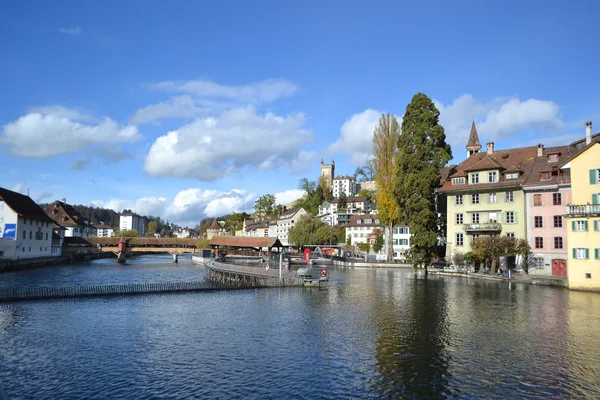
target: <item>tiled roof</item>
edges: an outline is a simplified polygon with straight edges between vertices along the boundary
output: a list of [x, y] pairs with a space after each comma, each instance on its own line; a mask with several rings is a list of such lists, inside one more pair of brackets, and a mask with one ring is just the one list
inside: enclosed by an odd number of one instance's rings
[[481, 149], [481, 144], [479, 140], [477, 131], [475, 125], [474, 121], [473, 120], [468, 142], [466, 147], [468, 150], [477, 149], [477, 150]]
[[[348, 197], [347, 199], [347, 204], [354, 203], [364, 202], [368, 200], [366, 197], [362, 196], [358, 196], [356, 197]], [[336, 204], [339, 203], [339, 198], [336, 198], [332, 200], [328, 203]]]
[[56, 200], [56, 201], [48, 205], [44, 210], [48, 216], [61, 225], [67, 226], [87, 227], [86, 221], [88, 221], [80, 214], [70, 205], [62, 201]]
[[0, 197], [14, 212], [23, 217], [48, 222], [54, 224], [54, 221], [46, 214], [42, 208], [38, 205], [28, 196], [0, 187]]
[[302, 209], [300, 208], [294, 208], [286, 211], [281, 214], [280, 219], [290, 218]]
[[[381, 223], [380, 216], [375, 214], [354, 214], [351, 218], [348, 224], [344, 226], [351, 227], [357, 227], [361, 226], [370, 227], [380, 227]], [[371, 219], [372, 223], [365, 223], [366, 219]], [[374, 222], [379, 219], [379, 223]], [[358, 222], [360, 219], [361, 223]]]
[[95, 229], [105, 229], [103, 230], [109, 229], [113, 229], [114, 231], [114, 228], [108, 225], [104, 224], [95, 224], [91, 226]]
[[590, 145], [585, 145], [585, 138], [574, 142], [569, 145], [572, 147], [571, 153], [568, 158], [563, 161], [561, 156], [561, 163], [559, 163], [559, 168], [561, 168], [567, 163], [580, 154], [589, 147], [595, 143], [600, 143], [600, 132], [592, 135], [592, 139]]
[[218, 224], [218, 223], [216, 219], [212, 219], [214, 220], [212, 222], [208, 229], [211, 230], [219, 230], [223, 228]]
[[[536, 158], [532, 171], [523, 187], [541, 186], [550, 185], [559, 183], [558, 169], [558, 165], [568, 159], [570, 155], [576, 152], [575, 147], [569, 146], [561, 146], [557, 147], [545, 148], [542, 155]], [[558, 161], [550, 162], [548, 160], [548, 154], [558, 154]], [[542, 180], [542, 172], [550, 172], [550, 180]]]
[[283, 247], [280, 241], [276, 238], [243, 237], [221, 236], [214, 236], [211, 240], [211, 246], [222, 246], [240, 248], [260, 248], [265, 247], [269, 248], [276, 247]]
[[451, 178], [461, 176], [468, 171], [475, 171], [489, 169], [506, 169], [511, 166], [514, 166], [523, 172], [518, 179], [505, 180], [505, 176], [501, 175], [498, 182], [473, 184], [452, 185], [452, 179], [447, 179], [439, 191], [442, 192], [465, 191], [521, 186], [528, 178], [536, 159], [537, 147], [533, 146], [529, 147], [495, 151], [491, 154], [484, 152], [473, 154], [455, 168], [456, 172], [448, 177]]
[[338, 176], [333, 179], [334, 180], [353, 180], [357, 179], [353, 176], [347, 176], [343, 175], [345, 176]]

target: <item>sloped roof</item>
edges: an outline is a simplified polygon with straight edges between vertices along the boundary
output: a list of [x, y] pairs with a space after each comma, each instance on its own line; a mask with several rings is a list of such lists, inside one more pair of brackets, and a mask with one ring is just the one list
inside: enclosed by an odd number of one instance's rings
[[[354, 214], [351, 218], [348, 224], [344, 225], [347, 227], [380, 227], [381, 225], [381, 220], [379, 215], [373, 214]], [[367, 219], [371, 219], [372, 223], [366, 223], [365, 220]], [[379, 224], [374, 221], [379, 220]], [[360, 219], [361, 223], [357, 223]]]
[[289, 218], [294, 215], [302, 209], [303, 208], [292, 208], [282, 213], [280, 217], [279, 217], [280, 219]]
[[[367, 197], [361, 196], [357, 196], [355, 197], [348, 197], [347, 199], [347, 204], [354, 203], [364, 202], [368, 200]], [[330, 203], [335, 204], [339, 203], [339, 198], [335, 198], [330, 201]]]
[[23, 217], [48, 222], [54, 224], [55, 222], [45, 213], [43, 209], [28, 196], [0, 187], [0, 197], [14, 212]]
[[474, 121], [473, 121], [468, 141], [466, 147], [469, 150], [477, 150], [481, 149], [481, 144], [479, 140], [478, 135]]
[[[559, 183], [558, 170], [558, 165], [562, 163], [569, 158], [571, 154], [576, 153], [575, 147], [569, 145], [567, 146], [561, 146], [548, 148], [544, 149], [543, 155], [536, 158], [532, 171], [525, 183], [523, 187], [541, 186], [555, 184]], [[558, 161], [552, 162], [548, 162], [548, 154], [558, 154]], [[551, 172], [550, 180], [541, 180], [541, 172]]]
[[108, 225], [104, 224], [95, 224], [91, 226], [95, 229], [113, 229], [114, 231], [114, 228]]
[[[44, 210], [48, 216], [61, 225], [66, 226], [78, 226], [83, 227], [87, 226], [85, 222], [87, 219], [80, 214], [70, 205], [62, 201], [57, 200], [47, 206]], [[64, 221], [62, 220], [64, 216]]]
[[213, 219], [212, 223], [211, 224], [208, 229], [211, 230], [221, 230], [222, 228], [218, 223], [216, 219]]
[[214, 236], [211, 240], [211, 246], [220, 246], [240, 248], [261, 248], [265, 247], [269, 248], [276, 247], [283, 247], [281, 243], [278, 238], [273, 238], [269, 237], [265, 238], [255, 237], [243, 237], [221, 236]]
[[464, 171], [469, 172], [486, 170], [499, 169], [505, 169], [497, 162], [496, 162], [492, 156], [485, 153], [488, 157], [485, 157], [475, 164], [467, 168], [464, 168]]

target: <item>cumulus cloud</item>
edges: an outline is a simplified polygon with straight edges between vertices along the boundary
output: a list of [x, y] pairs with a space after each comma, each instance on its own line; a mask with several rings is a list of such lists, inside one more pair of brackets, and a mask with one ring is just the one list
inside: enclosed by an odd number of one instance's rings
[[454, 156], [460, 158], [470, 132], [471, 122], [475, 120], [480, 140], [485, 147], [485, 142], [513, 137], [518, 134], [528, 133], [532, 131], [540, 131], [545, 132], [558, 130], [564, 126], [559, 116], [559, 107], [555, 102], [535, 99], [521, 100], [515, 97], [498, 97], [486, 103], [479, 102], [468, 93], [455, 99], [452, 103], [445, 105], [439, 101], [435, 101], [436, 106], [440, 111], [440, 124], [444, 126], [448, 142], [452, 145]]
[[160, 177], [195, 178], [205, 181], [212, 181], [244, 168], [268, 169], [293, 166], [301, 156], [300, 146], [312, 140], [312, 133], [304, 128], [306, 117], [301, 113], [290, 114], [284, 117], [269, 113], [263, 115], [257, 114], [253, 106], [226, 111], [215, 117], [202, 118], [158, 138], [153, 144], [145, 161], [144, 168], [151, 176]]
[[14, 155], [26, 158], [46, 158], [58, 155], [74, 153], [87, 149], [93, 146], [108, 146], [123, 143], [133, 143], [142, 137], [135, 125], [120, 126], [112, 119], [105, 117], [96, 124], [81, 122], [81, 113], [63, 107], [59, 109], [55, 106], [43, 112], [31, 112], [4, 126], [0, 139], [0, 144], [7, 146], [10, 152]]
[[373, 134], [378, 121], [382, 114], [382, 112], [372, 109], [368, 109], [360, 113], [352, 115], [341, 127], [341, 136], [328, 148], [328, 152], [335, 153], [350, 154], [353, 162], [361, 166], [367, 159], [371, 158], [373, 153], [372, 148], [372, 144]]
[[98, 200], [92, 202], [95, 206], [109, 208], [119, 212], [124, 209], [131, 209], [135, 212], [144, 215], [154, 215], [182, 225], [192, 226], [198, 223], [205, 217], [216, 217], [235, 212], [251, 211], [255, 201], [259, 197], [254, 193], [250, 193], [244, 190], [234, 189], [227, 192], [216, 190], [205, 190], [198, 188], [191, 188], [180, 191], [172, 200], [164, 197], [144, 197], [134, 200], [112, 199], [106, 202]]
[[305, 195], [307, 193], [303, 190], [299, 189], [292, 189], [286, 190], [275, 194], [276, 204], [287, 205], [297, 200]]
[[71, 27], [67, 28], [61, 28], [59, 29], [60, 33], [69, 35], [76, 36], [80, 35], [84, 32], [83, 31], [80, 27]]
[[176, 96], [164, 102], [149, 105], [136, 111], [134, 115], [130, 118], [130, 122], [134, 124], [153, 123], [165, 118], [190, 118], [207, 113], [211, 109], [204, 107], [198, 106], [198, 102], [188, 95], [184, 95], [180, 96]]

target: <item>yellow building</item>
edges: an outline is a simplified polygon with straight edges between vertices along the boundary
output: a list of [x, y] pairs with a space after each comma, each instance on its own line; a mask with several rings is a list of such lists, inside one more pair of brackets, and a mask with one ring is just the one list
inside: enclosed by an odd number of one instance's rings
[[[600, 148], [600, 135], [591, 136], [591, 131], [586, 136], [586, 144], [584, 148], [573, 156], [561, 169], [566, 172], [570, 170], [572, 193], [572, 204], [567, 206], [568, 232], [568, 280], [570, 289], [587, 290], [600, 290]], [[591, 129], [591, 123], [589, 123], [589, 132]]]

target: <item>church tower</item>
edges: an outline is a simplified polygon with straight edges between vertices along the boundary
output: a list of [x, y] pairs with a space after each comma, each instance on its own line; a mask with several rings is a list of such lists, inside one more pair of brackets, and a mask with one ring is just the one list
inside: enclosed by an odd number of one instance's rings
[[467, 152], [467, 158], [474, 154], [479, 153], [482, 147], [480, 143], [474, 121], [473, 120], [468, 142], [466, 146]]
[[333, 180], [335, 172], [335, 162], [336, 161], [332, 160], [331, 164], [325, 164], [322, 158], [320, 165], [320, 175], [328, 186], [330, 189], [332, 186]]

